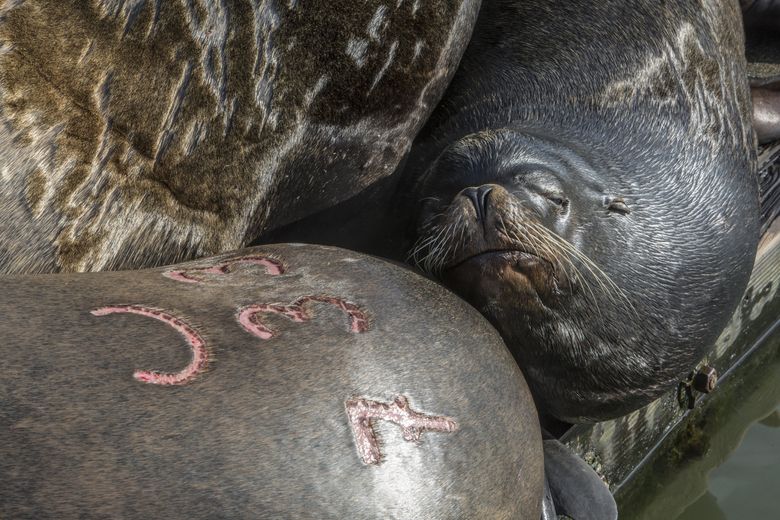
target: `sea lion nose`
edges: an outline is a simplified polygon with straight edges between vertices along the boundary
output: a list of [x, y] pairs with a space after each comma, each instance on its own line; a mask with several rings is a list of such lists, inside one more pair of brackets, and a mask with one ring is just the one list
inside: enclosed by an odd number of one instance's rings
[[460, 193], [464, 196], [469, 198], [475, 208], [477, 220], [484, 220], [486, 215], [488, 195], [492, 191], [493, 187], [491, 186], [481, 186], [477, 187], [470, 187], [465, 189]]

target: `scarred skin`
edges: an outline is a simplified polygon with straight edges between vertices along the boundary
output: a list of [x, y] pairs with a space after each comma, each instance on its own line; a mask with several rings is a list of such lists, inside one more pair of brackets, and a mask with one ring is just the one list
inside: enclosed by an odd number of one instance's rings
[[543, 477], [542, 442], [534, 403], [522, 376], [495, 330], [474, 310], [440, 286], [396, 265], [348, 251], [314, 246], [274, 245], [162, 269], [103, 273], [0, 277], [0, 469], [0, 517], [18, 519], [278, 518], [345, 519], [409, 519], [502, 518], [539, 520]]
[[758, 241], [758, 198], [755, 171], [755, 145], [738, 2], [726, 1], [608, 2], [584, 0], [570, 3], [497, 0], [485, 5], [461, 66], [443, 100], [415, 142], [405, 172], [417, 215], [409, 257], [473, 304], [498, 328], [523, 370], [542, 412], [566, 421], [592, 421], [617, 417], [651, 402], [696, 365], [734, 311], [745, 288]]
[[160, 0], [43, 0], [24, 3], [10, 0], [0, 4], [0, 273], [87, 271], [149, 267], [232, 250], [245, 245], [261, 233], [345, 200], [393, 172], [448, 84], [473, 28], [480, 0], [400, 2], [333, 0], [296, 1]]

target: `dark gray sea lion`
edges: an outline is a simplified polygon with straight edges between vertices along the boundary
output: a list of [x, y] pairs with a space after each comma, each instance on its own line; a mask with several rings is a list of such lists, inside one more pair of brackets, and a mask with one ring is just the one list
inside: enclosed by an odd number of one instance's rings
[[484, 4], [472, 40], [445, 97], [414, 144], [406, 169], [420, 211], [411, 258], [477, 307], [499, 329], [522, 368], [542, 411], [567, 421], [591, 421], [615, 417], [642, 406], [673, 386], [701, 357], [727, 321], [745, 289], [758, 241], [758, 205], [754, 143], [739, 5], [730, 1], [535, 2], [499, 0]]
[[[589, 465], [556, 439], [544, 439], [545, 497], [542, 520], [558, 520], [558, 514], [577, 520], [616, 520], [618, 516], [617, 506], [608, 488]], [[548, 504], [553, 504], [555, 512], [545, 514], [544, 508], [553, 509]]]
[[104, 270], [159, 265], [237, 249], [262, 232], [344, 200], [392, 173], [444, 90], [469, 39], [480, 0], [416, 0], [351, 2], [344, 0], [289, 1], [187, 0], [166, 1], [120, 0], [6, 2], [0, 4], [0, 273]]
[[13, 519], [116, 518], [257, 518], [412, 519], [505, 518], [539, 520], [543, 469], [541, 436], [533, 401], [521, 373], [496, 332], [475, 310], [437, 285], [408, 270], [360, 254], [324, 247], [275, 245], [163, 269], [128, 272], [0, 277], [0, 497], [0, 517]]

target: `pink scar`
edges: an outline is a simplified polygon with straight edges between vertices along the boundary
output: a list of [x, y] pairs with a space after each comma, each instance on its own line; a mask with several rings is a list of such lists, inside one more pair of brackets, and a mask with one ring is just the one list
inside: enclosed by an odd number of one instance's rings
[[368, 315], [355, 304], [340, 298], [324, 296], [305, 296], [288, 305], [278, 304], [258, 304], [240, 308], [237, 320], [246, 331], [262, 339], [270, 339], [276, 333], [260, 321], [258, 314], [275, 314], [284, 316], [295, 322], [302, 322], [309, 321], [311, 317], [305, 306], [312, 302], [318, 302], [332, 304], [346, 313], [350, 321], [350, 332], [359, 333], [367, 331], [369, 327]]
[[134, 305], [122, 305], [118, 306], [109, 306], [96, 309], [90, 312], [96, 316], [103, 316], [111, 314], [135, 314], [156, 319], [168, 325], [180, 333], [185, 339], [192, 349], [192, 361], [182, 370], [176, 373], [165, 373], [139, 370], [134, 373], [134, 378], [139, 381], [159, 385], [182, 385], [187, 383], [205, 369], [208, 363], [208, 351], [202, 337], [188, 324], [182, 320], [158, 309]]
[[213, 266], [180, 270], [167, 271], [162, 273], [164, 276], [177, 281], [188, 283], [203, 283], [203, 281], [195, 275], [202, 274], [210, 274], [223, 275], [229, 273], [234, 265], [256, 265], [263, 266], [269, 275], [280, 275], [284, 273], [285, 269], [283, 263], [275, 259], [260, 255], [250, 255], [225, 261]]
[[379, 464], [381, 460], [381, 454], [379, 444], [372, 424], [374, 420], [382, 420], [391, 422], [401, 427], [404, 440], [420, 444], [422, 434], [427, 431], [443, 432], [447, 433], [456, 431], [458, 427], [457, 423], [449, 417], [428, 415], [417, 412], [411, 409], [405, 396], [396, 396], [392, 403], [384, 403], [361, 398], [353, 398], [346, 401], [345, 406], [349, 422], [353, 433], [359, 456], [364, 464], [371, 465]]

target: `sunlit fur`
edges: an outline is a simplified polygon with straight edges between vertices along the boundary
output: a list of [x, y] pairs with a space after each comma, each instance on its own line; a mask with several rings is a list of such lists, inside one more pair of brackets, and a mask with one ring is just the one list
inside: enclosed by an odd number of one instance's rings
[[261, 233], [343, 201], [393, 172], [442, 94], [468, 41], [479, 4], [479, 0], [406, 2], [389, 9], [383, 0], [365, 2], [232, 0], [94, 0], [78, 2], [0, 0], [0, 274], [108, 270], [149, 267], [232, 250], [253, 241]]

